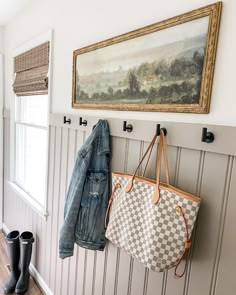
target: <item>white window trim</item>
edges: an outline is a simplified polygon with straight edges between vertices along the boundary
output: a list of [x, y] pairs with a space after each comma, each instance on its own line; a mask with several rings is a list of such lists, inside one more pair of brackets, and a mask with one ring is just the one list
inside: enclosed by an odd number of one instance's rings
[[8, 182], [12, 190], [22, 199], [29, 205], [38, 213], [42, 216], [46, 218], [48, 216], [48, 212], [37, 202], [26, 192], [16, 183], [12, 182]]
[[47, 126], [32, 124], [34, 123], [29, 123], [15, 120], [15, 125], [19, 125], [24, 126], [31, 127], [44, 130], [48, 130], [48, 127]]
[[[10, 175], [9, 184], [13, 191], [29, 205], [38, 213], [42, 216], [46, 218], [48, 215], [48, 184], [49, 156], [49, 115], [51, 111], [52, 75], [52, 63], [53, 41], [53, 30], [51, 29], [25, 43], [15, 49], [12, 54], [12, 85], [14, 80], [14, 71], [13, 67], [14, 63], [14, 58], [18, 55], [23, 53], [31, 49], [48, 41], [50, 42], [49, 57], [49, 66], [48, 75], [49, 79], [48, 90], [48, 124], [46, 128], [45, 126], [42, 128], [48, 130], [47, 141], [46, 169], [46, 178], [45, 205], [43, 206], [39, 204], [26, 192], [15, 182], [15, 157], [16, 153], [15, 148], [15, 126], [17, 121], [15, 121], [15, 96], [13, 92], [12, 93], [11, 107], [10, 140]], [[19, 122], [17, 123], [23, 124], [25, 123]]]

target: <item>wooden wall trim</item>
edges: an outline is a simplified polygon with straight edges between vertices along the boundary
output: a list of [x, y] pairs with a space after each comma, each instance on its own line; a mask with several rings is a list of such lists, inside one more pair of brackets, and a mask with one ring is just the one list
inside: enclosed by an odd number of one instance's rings
[[[106, 119], [109, 123], [111, 136], [137, 140], [150, 141], [155, 133], [156, 127], [157, 124], [161, 124], [161, 127], [165, 127], [168, 131], [167, 144], [173, 146], [179, 146], [192, 149], [229, 155], [236, 156], [236, 127], [234, 126], [213, 125], [207, 124], [174, 122], [160, 121], [151, 121], [131, 120], [127, 119], [128, 124], [133, 124], [133, 130], [131, 133], [122, 131], [124, 119], [112, 118], [103, 118], [91, 116], [82, 117], [88, 122], [87, 126], [79, 126], [79, 115], [51, 113], [49, 117], [49, 126], [61, 127], [83, 131], [90, 133], [93, 127], [99, 119]], [[202, 130], [205, 126], [208, 130], [214, 133], [216, 139], [211, 143], [207, 143], [201, 142]], [[3, 117], [6, 118], [10, 118], [10, 111], [4, 108]], [[71, 124], [64, 124], [63, 119], [64, 115], [71, 120]]]
[[[217, 125], [215, 125], [174, 122], [156, 121], [156, 122], [151, 121], [131, 120], [127, 119], [128, 124], [133, 124], [133, 130], [131, 133], [122, 131], [124, 119], [112, 118], [105, 118], [109, 123], [111, 136], [119, 137], [138, 140], [151, 141], [156, 129], [156, 124], [161, 124], [161, 127], [165, 127], [168, 131], [167, 140], [167, 144], [173, 146], [181, 146], [181, 147], [204, 151], [236, 156], [236, 127]], [[70, 128], [88, 132], [91, 132], [92, 128], [101, 117], [87, 116], [83, 117], [88, 122], [87, 126], [79, 126], [79, 115], [63, 114], [50, 114], [50, 125], [60, 127]], [[203, 127], [207, 127], [209, 131], [213, 132], [215, 136], [214, 142], [208, 143], [201, 142], [202, 130]], [[64, 124], [63, 119], [64, 115], [71, 120], [71, 124]]]

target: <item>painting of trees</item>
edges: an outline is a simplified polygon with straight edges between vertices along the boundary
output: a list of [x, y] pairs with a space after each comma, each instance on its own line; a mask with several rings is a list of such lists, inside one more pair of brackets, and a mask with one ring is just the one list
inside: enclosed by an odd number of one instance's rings
[[85, 91], [78, 75], [77, 76], [77, 85], [76, 92], [82, 102], [92, 100], [95, 102], [104, 101], [115, 101], [120, 100], [125, 102], [127, 101], [131, 102], [138, 99], [142, 100], [147, 104], [151, 104], [157, 102], [161, 104], [167, 101], [170, 103], [196, 103], [199, 98], [201, 86], [201, 80], [202, 70], [204, 63], [204, 54], [197, 50], [195, 50], [190, 57], [181, 56], [174, 58], [171, 60], [162, 59], [158, 61], [148, 62], [142, 63], [138, 66], [129, 69], [128, 71], [119, 66], [119, 80], [108, 86], [108, 81], [107, 77], [110, 74], [104, 73], [104, 79], [101, 79], [102, 74], [99, 75], [99, 81], [97, 81], [95, 76], [93, 76], [94, 91], [91, 93]]

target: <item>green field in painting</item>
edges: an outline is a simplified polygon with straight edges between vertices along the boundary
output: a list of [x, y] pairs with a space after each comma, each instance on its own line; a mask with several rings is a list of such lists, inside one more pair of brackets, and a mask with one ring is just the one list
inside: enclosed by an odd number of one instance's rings
[[108, 71], [103, 71], [82, 76], [77, 75], [76, 88], [76, 102], [81, 103], [106, 103], [115, 104], [119, 103], [140, 104], [146, 103], [151, 104], [160, 103], [177, 104], [190, 104], [199, 102], [202, 75], [204, 60], [204, 55], [206, 40], [206, 34], [162, 46], [144, 50], [142, 54], [148, 56], [147, 61], [126, 69], [124, 65], [120, 64], [116, 70]]

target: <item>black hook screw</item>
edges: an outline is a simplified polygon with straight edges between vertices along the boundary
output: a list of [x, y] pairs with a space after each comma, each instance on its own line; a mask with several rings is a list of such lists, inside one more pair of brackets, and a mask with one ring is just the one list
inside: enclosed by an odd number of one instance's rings
[[87, 120], [83, 120], [83, 119], [81, 116], [79, 119], [79, 123], [80, 127], [82, 124], [83, 126], [87, 126]]
[[64, 124], [69, 123], [67, 124], [71, 124], [71, 119], [67, 119], [65, 115], [64, 117]]
[[208, 131], [207, 128], [203, 128], [202, 131], [202, 142], [211, 143], [214, 141], [215, 137], [213, 133]]
[[162, 130], [163, 131], [165, 136], [167, 135], [167, 129], [165, 128], [160, 128], [160, 124], [157, 124], [156, 127], [156, 135], [159, 136], [160, 136], [160, 130]]
[[123, 131], [132, 132], [133, 128], [134, 127], [130, 124], [127, 125], [127, 121], [124, 121], [123, 124]]

